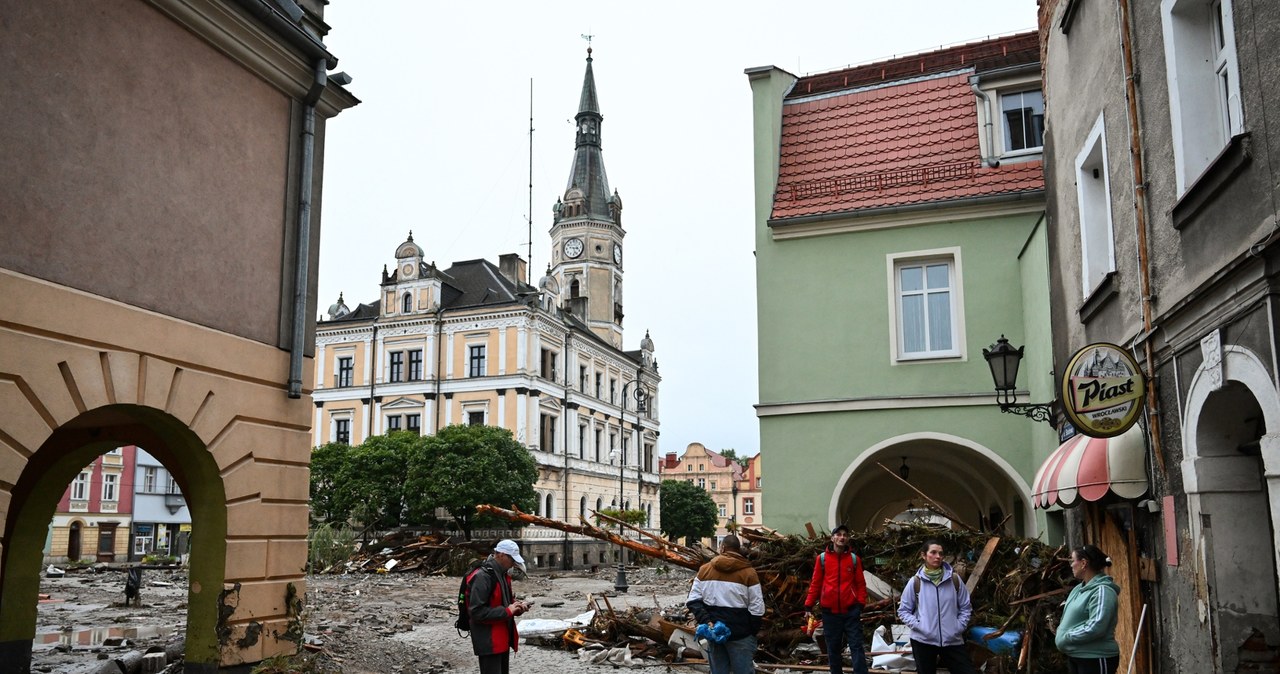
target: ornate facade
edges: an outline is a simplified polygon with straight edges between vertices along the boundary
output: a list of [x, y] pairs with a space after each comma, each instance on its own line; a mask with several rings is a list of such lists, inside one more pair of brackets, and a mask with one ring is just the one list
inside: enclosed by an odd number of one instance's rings
[[[591, 511], [616, 505], [648, 511], [650, 529], [659, 527], [657, 463], [659, 380], [652, 339], [646, 334], [638, 350], [623, 351], [621, 199], [607, 185], [600, 144], [601, 116], [589, 54], [569, 184], [554, 206], [552, 266], [536, 287], [529, 284], [525, 260], [514, 254], [502, 255], [497, 265], [483, 259], [456, 262], [447, 268], [438, 268], [412, 235], [395, 249], [393, 269], [384, 268], [379, 300], [350, 309], [341, 296], [317, 329], [314, 445], [335, 441], [358, 443], [371, 436], [402, 429], [429, 435], [450, 424], [485, 424], [507, 428], [532, 452], [539, 465], [539, 514], [572, 522]], [[532, 568], [574, 568], [612, 562], [616, 550], [598, 541], [529, 526], [521, 533], [523, 551]]]

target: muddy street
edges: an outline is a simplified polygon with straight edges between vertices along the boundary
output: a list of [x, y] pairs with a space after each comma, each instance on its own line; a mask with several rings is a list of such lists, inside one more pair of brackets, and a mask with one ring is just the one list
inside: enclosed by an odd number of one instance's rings
[[[478, 671], [469, 638], [453, 629], [458, 578], [409, 574], [309, 575], [305, 615], [306, 648], [325, 671], [359, 674], [469, 673]], [[120, 661], [125, 674], [133, 653], [169, 652], [171, 664], [180, 651], [185, 628], [187, 581], [184, 571], [145, 571], [140, 606], [124, 606], [124, 572], [72, 572], [61, 578], [42, 578], [38, 620], [32, 671], [113, 673], [106, 661]], [[513, 582], [517, 596], [536, 602], [536, 608], [520, 620], [568, 619], [587, 611], [587, 596], [613, 592], [615, 571], [610, 569], [597, 572], [538, 575]], [[677, 568], [661, 571], [647, 567], [628, 571], [629, 593], [608, 598], [615, 609], [682, 606], [693, 573]], [[588, 664], [569, 652], [523, 643], [511, 662], [515, 670], [571, 674], [611, 670], [611, 664]], [[180, 665], [170, 664], [170, 671], [178, 671]]]

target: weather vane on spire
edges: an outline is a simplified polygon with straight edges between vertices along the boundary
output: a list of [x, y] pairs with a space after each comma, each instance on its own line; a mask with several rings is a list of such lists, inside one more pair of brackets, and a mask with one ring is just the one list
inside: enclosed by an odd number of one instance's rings
[[592, 50], [591, 45], [592, 41], [595, 36], [592, 34], [580, 34], [580, 37], [588, 42], [588, 54], [590, 54]]

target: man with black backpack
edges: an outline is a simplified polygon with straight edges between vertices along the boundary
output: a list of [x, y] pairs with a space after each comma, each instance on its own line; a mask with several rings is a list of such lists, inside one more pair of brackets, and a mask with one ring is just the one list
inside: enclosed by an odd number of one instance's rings
[[831, 674], [843, 674], [843, 653], [846, 642], [849, 648], [855, 674], [868, 674], [861, 620], [861, 614], [867, 598], [865, 579], [861, 559], [849, 547], [848, 526], [841, 524], [832, 531], [829, 545], [817, 556], [805, 603], [806, 609], [815, 610], [820, 606]]
[[526, 568], [518, 546], [514, 541], [504, 539], [495, 546], [494, 553], [465, 577], [460, 593], [461, 606], [457, 626], [461, 630], [469, 629], [474, 651], [479, 659], [480, 674], [508, 674], [510, 667], [510, 652], [518, 650], [518, 637], [515, 619], [532, 608], [532, 603], [514, 599], [509, 572], [512, 567]]

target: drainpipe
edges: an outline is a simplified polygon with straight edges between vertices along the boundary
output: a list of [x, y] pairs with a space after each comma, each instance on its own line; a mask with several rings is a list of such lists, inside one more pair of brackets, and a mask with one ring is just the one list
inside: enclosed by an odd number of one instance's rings
[[979, 87], [979, 78], [975, 75], [969, 78], [971, 89], [977, 97], [981, 100], [986, 120], [983, 130], [986, 142], [987, 156], [982, 158], [982, 162], [989, 167], [994, 168], [999, 166], [999, 160], [995, 158], [993, 141], [993, 123], [992, 110], [989, 96]]
[[376, 378], [380, 364], [379, 352], [377, 343], [378, 325], [375, 320], [372, 329], [372, 334], [370, 350], [370, 366], [369, 373], [370, 377], [369, 394], [368, 423], [366, 429], [366, 438], [373, 436], [375, 402], [374, 397], [376, 393]]
[[1120, 0], [1118, 4], [1121, 42], [1126, 93], [1131, 165], [1134, 179], [1134, 207], [1138, 262], [1140, 278], [1143, 331], [1139, 338], [1143, 345], [1145, 361], [1147, 419], [1152, 452], [1162, 476], [1166, 475], [1160, 431], [1160, 419], [1153, 348], [1150, 337], [1153, 331], [1152, 306], [1153, 300], [1150, 275], [1150, 264], [1145, 216], [1148, 197], [1138, 113], [1138, 93], [1133, 61], [1132, 27], [1128, 0]]
[[441, 393], [442, 361], [442, 353], [443, 349], [442, 334], [443, 325], [442, 320], [443, 304], [442, 306], [442, 296], [435, 312], [436, 324], [436, 337], [435, 341], [436, 355], [436, 365], [434, 375], [435, 405], [434, 410], [433, 435], [440, 432], [440, 408], [442, 404]]
[[[570, 458], [568, 452], [570, 438], [568, 420], [568, 400], [570, 388], [569, 359], [571, 352], [571, 340], [573, 329], [566, 321], [567, 327], [565, 344], [564, 383], [564, 401], [565, 419], [563, 425], [563, 431], [564, 471], [563, 475], [564, 491], [564, 505], [562, 511], [566, 513], [564, 520], [568, 521], [569, 493]], [[562, 567], [565, 571], [571, 568], [571, 546], [569, 534], [566, 530], [563, 541], [562, 560]]]
[[307, 308], [310, 250], [312, 186], [314, 174], [314, 155], [316, 104], [327, 84], [327, 59], [317, 58], [314, 63], [312, 82], [304, 100], [302, 147], [300, 163], [300, 186], [296, 248], [293, 315], [288, 388], [288, 398], [298, 399], [302, 394], [302, 360], [306, 344]]

